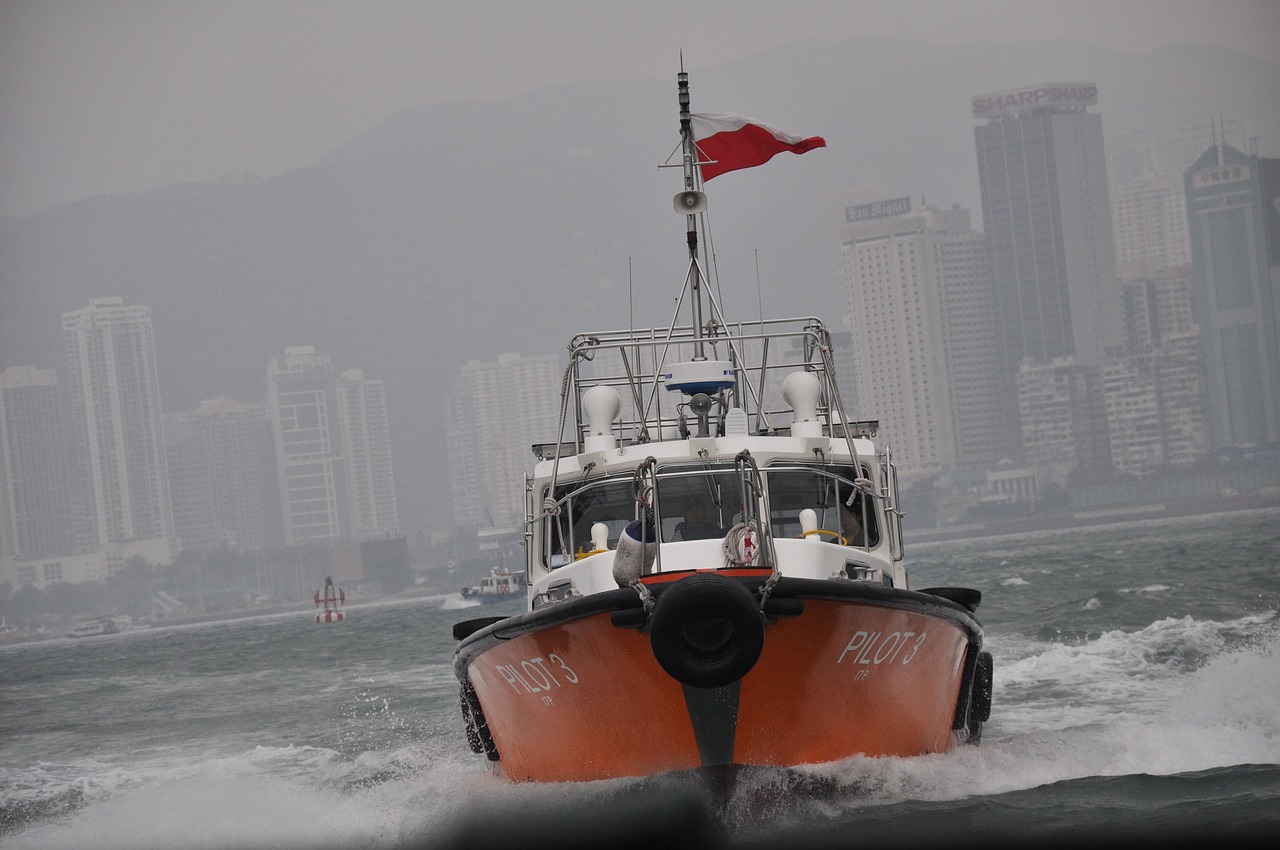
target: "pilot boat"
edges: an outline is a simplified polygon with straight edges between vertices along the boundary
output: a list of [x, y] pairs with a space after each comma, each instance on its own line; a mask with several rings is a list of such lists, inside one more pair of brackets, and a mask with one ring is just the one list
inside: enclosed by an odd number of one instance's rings
[[482, 603], [513, 601], [525, 595], [525, 575], [523, 571], [519, 572], [494, 568], [476, 584], [462, 588], [461, 595], [466, 599]]
[[879, 423], [847, 417], [836, 378], [831, 334], [817, 317], [729, 321], [707, 284], [697, 244], [706, 203], [701, 168], [714, 163], [694, 135], [686, 73], [679, 74], [683, 187], [674, 204], [687, 220], [688, 271], [669, 327], [584, 333], [572, 338], [562, 386], [560, 434], [534, 448], [535, 464], [525, 476], [527, 609], [517, 615], [482, 617], [455, 624], [454, 671], [460, 683], [461, 716], [470, 747], [510, 780], [558, 783], [694, 771], [719, 776], [744, 766], [797, 767], [862, 755], [908, 757], [940, 752], [978, 741], [991, 707], [992, 660], [975, 613], [982, 595], [969, 587], [912, 587], [904, 557], [897, 477], [890, 449], [875, 442]]

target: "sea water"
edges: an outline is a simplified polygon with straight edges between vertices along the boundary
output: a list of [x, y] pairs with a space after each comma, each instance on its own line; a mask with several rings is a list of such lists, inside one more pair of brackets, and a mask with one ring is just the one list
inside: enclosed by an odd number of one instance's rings
[[[685, 790], [639, 780], [537, 785], [505, 783], [468, 749], [461, 728], [450, 625], [461, 618], [518, 611], [518, 604], [478, 607], [454, 595], [349, 608], [346, 622], [317, 626], [305, 602], [295, 614], [0, 647], [0, 848], [454, 847], [481, 840], [488, 846], [627, 846], [645, 830], [730, 846], [852, 847], [1092, 836], [1143, 837], [1280, 835], [1280, 510], [1269, 509], [913, 546], [907, 553], [913, 587], [963, 585], [983, 591], [979, 613], [995, 663], [993, 710], [980, 745], [913, 759], [854, 758], [800, 770], [745, 770], [726, 799], [688, 803]], [[778, 735], [804, 734], [779, 719]]]

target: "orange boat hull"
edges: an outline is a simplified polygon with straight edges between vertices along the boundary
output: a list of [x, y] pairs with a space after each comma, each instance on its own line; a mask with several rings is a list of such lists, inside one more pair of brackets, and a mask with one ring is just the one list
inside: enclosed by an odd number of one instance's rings
[[854, 755], [911, 756], [948, 750], [960, 736], [954, 730], [968, 660], [979, 648], [964, 616], [932, 613], [926, 605], [806, 597], [801, 613], [768, 623], [760, 658], [740, 680], [718, 687], [691, 687], [671, 677], [656, 660], [647, 632], [615, 625], [608, 611], [524, 631], [471, 654], [458, 669], [472, 689], [502, 772], [513, 780], [581, 781], [728, 765], [792, 766], [833, 761]]

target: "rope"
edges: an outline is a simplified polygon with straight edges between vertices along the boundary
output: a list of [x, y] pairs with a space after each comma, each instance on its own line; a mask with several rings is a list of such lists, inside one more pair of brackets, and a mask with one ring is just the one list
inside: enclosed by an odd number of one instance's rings
[[725, 559], [725, 567], [741, 567], [748, 566], [758, 563], [760, 557], [759, 536], [759, 524], [754, 520], [748, 523], [739, 523], [729, 529], [722, 542], [722, 549]]
[[638, 577], [629, 583], [629, 586], [633, 588], [639, 596], [646, 614], [650, 616], [653, 614], [655, 603], [653, 595], [649, 588], [642, 583]]

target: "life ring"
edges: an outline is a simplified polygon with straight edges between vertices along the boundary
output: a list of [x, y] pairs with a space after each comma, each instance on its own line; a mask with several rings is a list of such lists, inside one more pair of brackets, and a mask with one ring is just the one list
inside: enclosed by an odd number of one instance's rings
[[814, 534], [827, 535], [839, 539], [841, 545], [848, 545], [846, 538], [842, 535], [826, 529], [813, 529], [813, 530], [802, 532], [801, 537], [806, 537]]
[[665, 589], [658, 599], [650, 623], [650, 644], [656, 660], [669, 675], [687, 685], [702, 688], [717, 688], [739, 680], [755, 665], [763, 649], [765, 634], [765, 620], [755, 596], [744, 585], [718, 575], [700, 573], [681, 579]]

